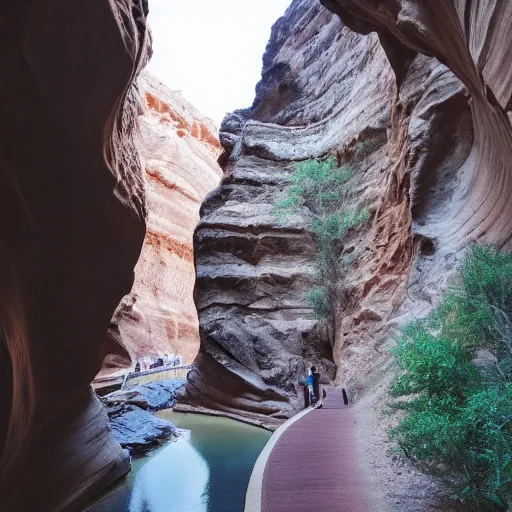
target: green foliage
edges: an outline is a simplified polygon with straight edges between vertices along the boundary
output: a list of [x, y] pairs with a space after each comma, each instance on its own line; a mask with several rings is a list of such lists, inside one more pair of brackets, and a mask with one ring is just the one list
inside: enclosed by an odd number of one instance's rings
[[363, 141], [358, 141], [356, 145], [356, 154], [360, 155], [364, 155], [368, 152], [368, 148], [369, 144], [367, 142]]
[[356, 156], [364, 158], [365, 157], [376, 150], [387, 142], [387, 137], [385, 133], [378, 133], [371, 136], [367, 136], [364, 140], [360, 140], [356, 143], [355, 152]]
[[398, 345], [394, 351], [400, 371], [391, 389], [391, 394], [396, 397], [410, 395], [423, 394], [408, 404], [413, 404], [418, 400], [422, 401], [425, 396], [438, 398], [443, 400], [464, 397], [464, 392], [476, 378], [477, 370], [472, 364], [472, 357], [462, 346], [450, 339], [438, 336], [427, 330], [424, 324], [420, 322], [415, 322], [404, 329]]
[[349, 166], [337, 167], [337, 161], [334, 156], [324, 161], [311, 160], [295, 163], [294, 171], [290, 177], [290, 183], [285, 192], [285, 196], [276, 206], [276, 213], [284, 220], [291, 215], [298, 213], [304, 207], [308, 208], [313, 216], [334, 213], [345, 200], [347, 189], [346, 185], [352, 176], [352, 171]]
[[346, 203], [353, 192], [350, 183], [353, 177], [353, 170], [347, 165], [338, 168], [336, 157], [332, 157], [324, 161], [308, 160], [296, 164], [283, 198], [276, 206], [275, 213], [281, 222], [285, 222], [290, 216], [300, 214], [306, 217], [309, 228], [315, 237], [316, 251], [315, 271], [312, 279], [318, 286], [309, 293], [309, 301], [319, 318], [332, 318], [337, 292], [336, 287], [346, 267], [346, 260], [340, 257], [339, 244], [351, 229], [367, 220], [368, 212], [355, 208], [349, 208]]
[[[393, 405], [402, 412], [398, 425], [390, 432], [408, 456], [428, 470], [439, 473], [455, 490], [458, 498], [471, 506], [472, 510], [487, 511], [507, 510], [512, 503], [512, 255], [502, 253], [491, 247], [474, 246], [468, 252], [461, 266], [458, 280], [447, 292], [441, 303], [426, 320], [412, 323], [403, 330], [394, 351], [399, 371], [391, 389], [392, 396], [400, 400]], [[476, 356], [486, 354], [484, 365]]]
[[308, 300], [311, 305], [318, 316], [321, 318], [329, 317], [332, 309], [329, 296], [328, 289], [326, 286], [312, 288], [308, 295]]

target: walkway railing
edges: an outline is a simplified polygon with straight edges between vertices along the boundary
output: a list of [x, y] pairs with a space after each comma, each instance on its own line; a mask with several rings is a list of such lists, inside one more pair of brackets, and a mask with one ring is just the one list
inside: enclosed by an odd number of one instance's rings
[[141, 384], [152, 381], [163, 380], [170, 378], [185, 378], [189, 372], [193, 368], [193, 364], [188, 365], [170, 366], [164, 366], [138, 372], [129, 372], [126, 382]]
[[105, 390], [123, 389], [128, 382], [132, 384], [143, 384], [149, 382], [174, 378], [185, 378], [193, 367], [192, 363], [187, 365], [171, 366], [163, 366], [138, 372], [129, 371], [124, 374], [111, 377], [103, 377], [99, 379], [95, 379], [92, 383], [93, 389], [100, 394], [102, 389]]

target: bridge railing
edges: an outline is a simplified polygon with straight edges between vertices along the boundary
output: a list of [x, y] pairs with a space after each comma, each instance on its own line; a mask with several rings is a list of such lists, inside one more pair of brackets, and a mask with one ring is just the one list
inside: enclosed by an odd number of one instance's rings
[[153, 381], [162, 380], [169, 378], [185, 378], [189, 372], [193, 368], [193, 364], [188, 365], [170, 366], [164, 366], [138, 372], [130, 372], [127, 376], [125, 381], [123, 384], [123, 388], [126, 382], [141, 384]]
[[187, 365], [180, 365], [174, 366], [166, 365], [138, 372], [130, 371], [128, 374], [128, 380], [132, 379], [132, 378], [145, 376], [168, 371], [177, 370], [191, 370], [193, 367], [192, 363]]
[[193, 363], [187, 365], [169, 366], [169, 365], [137, 372], [130, 371], [113, 377], [104, 377], [99, 379], [95, 379], [92, 383], [92, 387], [97, 393], [102, 394], [102, 390], [111, 389], [109, 390], [123, 389], [129, 380], [133, 384], [143, 384], [153, 381], [164, 380], [168, 378], [185, 378], [189, 372], [193, 367]]

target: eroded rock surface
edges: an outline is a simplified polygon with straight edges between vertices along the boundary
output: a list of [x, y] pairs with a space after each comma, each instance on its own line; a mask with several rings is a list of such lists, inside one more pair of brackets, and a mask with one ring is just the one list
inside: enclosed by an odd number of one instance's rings
[[502, 248], [509, 249], [512, 230], [510, 199], [512, 188], [512, 134], [509, 117], [512, 84], [510, 67], [504, 64], [510, 57], [512, 6], [509, 2], [482, 1], [472, 2], [422, 2], [413, 0], [381, 1], [323, 0], [324, 4], [339, 15], [348, 26], [361, 33], [377, 32], [395, 73], [401, 105], [408, 105], [412, 89], [404, 75], [412, 76], [417, 62], [442, 62], [453, 72], [435, 80], [410, 115], [404, 111], [409, 126], [407, 144], [411, 153], [407, 163], [411, 174], [411, 233], [415, 250], [408, 281], [405, 299], [398, 312], [397, 324], [412, 316], [422, 316], [430, 310], [453, 273], [463, 249], [471, 242], [493, 243]]
[[216, 127], [183, 98], [179, 92], [170, 90], [154, 77], [145, 72], [138, 81], [143, 99], [143, 114], [139, 117], [140, 149], [146, 163], [145, 181], [148, 211], [148, 227], [141, 255], [135, 270], [135, 280], [131, 293], [124, 297], [114, 316], [107, 337], [107, 343], [114, 348], [107, 350], [102, 374], [130, 364], [144, 357], [175, 353], [182, 355], [185, 363], [191, 363], [197, 354], [199, 346], [198, 321], [193, 299], [195, 276], [193, 257], [192, 236], [199, 218], [199, 207], [204, 198], [219, 182], [222, 172], [216, 160], [221, 152]]
[[157, 447], [165, 440], [172, 436], [177, 436], [177, 429], [172, 423], [157, 417], [151, 413], [133, 405], [127, 405], [125, 404], [112, 407], [108, 409], [109, 420], [112, 430], [114, 436], [121, 446], [129, 451], [131, 456], [138, 457]]
[[119, 404], [124, 404], [136, 405], [142, 408], [156, 411], [173, 407], [179, 390], [183, 387], [186, 381], [182, 378], [169, 379], [151, 382], [130, 387], [107, 394], [101, 399], [106, 403], [110, 405]]
[[[255, 102], [251, 109], [235, 112], [224, 120], [221, 130], [221, 141], [226, 152], [223, 161], [226, 174], [221, 186], [204, 204], [195, 240], [197, 273], [196, 298], [200, 318], [201, 346], [195, 369], [189, 375], [185, 396], [180, 401], [181, 407], [209, 408], [272, 428], [291, 415], [301, 404], [294, 385], [308, 364], [317, 364], [326, 378], [334, 378], [333, 350], [323, 325], [316, 319], [307, 299], [314, 256], [313, 240], [301, 217], [281, 226], [272, 211], [295, 161], [335, 154], [340, 161], [353, 161], [360, 176], [357, 198], [370, 206], [373, 220], [382, 202], [382, 189], [387, 178], [387, 133], [391, 118], [390, 105], [394, 96], [394, 75], [376, 36], [361, 36], [344, 27], [338, 19], [315, 1], [294, 1], [285, 16], [276, 23], [264, 59], [264, 67]], [[372, 151], [359, 151], [358, 142], [366, 141]], [[407, 272], [407, 264], [396, 273]]]
[[[437, 14], [434, 4], [425, 7], [414, 1], [365, 2], [325, 0], [325, 4], [342, 17], [335, 16], [312, 0], [296, 0], [274, 27], [264, 58], [263, 72], [253, 107], [228, 115], [221, 128], [225, 177], [221, 187], [205, 203], [195, 241], [197, 273], [196, 300], [200, 316], [201, 350], [181, 401], [185, 408], [212, 409], [271, 427], [296, 410], [298, 402], [293, 383], [306, 364], [332, 360], [338, 367], [336, 380], [349, 386], [351, 397], [378, 377], [376, 369], [385, 369], [390, 359], [386, 344], [395, 326], [413, 315], [423, 315], [432, 307], [456, 266], [461, 250], [474, 239], [506, 245], [510, 236], [508, 208], [509, 124], [505, 114], [510, 95], [502, 84], [509, 77], [501, 64], [506, 36], [499, 31], [501, 15], [508, 16], [508, 8], [494, 6], [495, 17], [477, 16], [479, 2], [466, 7], [466, 19], [447, 1]], [[370, 220], [352, 232], [343, 250], [356, 256], [347, 278], [339, 286], [344, 298], [336, 319], [334, 345], [329, 346], [322, 326], [314, 318], [306, 300], [314, 246], [302, 220], [280, 227], [271, 211], [294, 161], [336, 155], [340, 164], [350, 164], [356, 172], [357, 184], [352, 203], [368, 210]], [[476, 66], [465, 45], [468, 41], [475, 57]], [[440, 15], [445, 26], [432, 26]]]
[[0, 10], [2, 74], [0, 84], [0, 509], [7, 511], [65, 510], [79, 505], [129, 469], [127, 454], [108, 431], [106, 412], [89, 387], [100, 367], [100, 348], [113, 313], [123, 295], [129, 292], [144, 236], [146, 211], [140, 158], [133, 141], [133, 131], [139, 108], [134, 80], [147, 59], [150, 49], [146, 25], [147, 5], [145, 1], [99, 0], [94, 2], [42, 0], [1, 3]]

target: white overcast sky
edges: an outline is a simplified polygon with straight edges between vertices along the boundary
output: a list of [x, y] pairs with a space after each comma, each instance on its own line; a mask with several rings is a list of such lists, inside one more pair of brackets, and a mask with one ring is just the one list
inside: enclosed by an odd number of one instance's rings
[[224, 114], [239, 108], [249, 107], [253, 103], [255, 86], [261, 77], [262, 57], [269, 37], [272, 24], [283, 14], [292, 0], [150, 0], [149, 22], [153, 33], [153, 58], [147, 68], [173, 90], [181, 90], [184, 96], [204, 114], [220, 124]]

